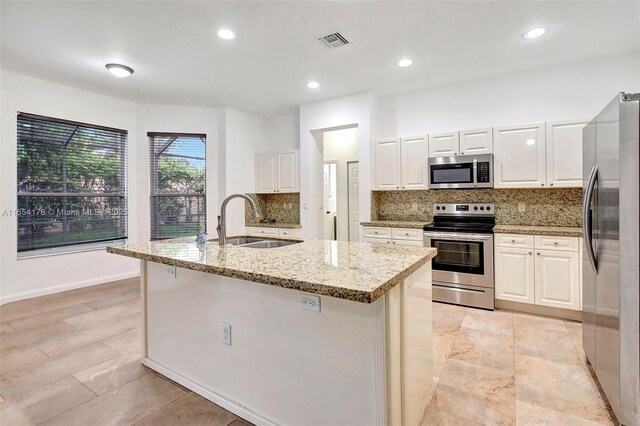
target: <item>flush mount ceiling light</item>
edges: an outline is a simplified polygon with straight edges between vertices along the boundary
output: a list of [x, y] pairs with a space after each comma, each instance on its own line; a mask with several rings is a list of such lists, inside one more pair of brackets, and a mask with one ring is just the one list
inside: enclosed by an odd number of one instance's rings
[[411, 59], [407, 58], [402, 58], [404, 59], [400, 59], [397, 63], [397, 66], [405, 68], [410, 66], [414, 63], [413, 62]]
[[217, 36], [221, 38], [227, 40], [231, 40], [236, 38], [236, 36], [234, 32], [229, 29], [224, 28], [219, 30], [218, 29]]
[[537, 28], [534, 28], [528, 31], [524, 34], [524, 38], [527, 39], [535, 39], [540, 37], [547, 33], [548, 29], [541, 27]]
[[120, 64], [112, 63], [108, 63], [110, 64], [106, 64], [106, 67], [112, 75], [121, 78], [127, 77], [134, 73], [133, 69], [127, 66]]
[[307, 87], [312, 89], [316, 89], [320, 86], [318, 82], [314, 81], [311, 81], [307, 83]]
[[533, 139], [528, 139], [527, 141], [526, 139], [526, 144], [532, 146], [530, 145], [535, 145], [536, 141]]

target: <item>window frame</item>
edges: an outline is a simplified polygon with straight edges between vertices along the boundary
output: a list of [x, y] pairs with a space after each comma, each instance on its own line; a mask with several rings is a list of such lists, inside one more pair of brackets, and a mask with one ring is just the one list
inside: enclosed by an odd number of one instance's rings
[[[116, 192], [75, 192], [66, 190], [65, 167], [60, 171], [63, 188], [60, 192], [50, 191], [20, 191], [18, 185], [19, 170], [16, 168], [16, 251], [18, 259], [55, 255], [88, 251], [101, 250], [110, 245], [127, 243], [128, 235], [128, 137], [128, 130], [88, 123], [18, 111], [16, 115], [16, 146], [18, 150], [21, 144], [19, 125], [21, 119], [27, 119], [43, 121], [76, 127], [65, 143], [65, 145], [71, 143], [74, 136], [78, 129], [82, 128], [101, 131], [111, 132], [119, 135], [119, 142], [116, 146], [120, 157], [120, 166], [118, 172], [120, 183], [120, 190]], [[21, 226], [19, 212], [20, 198], [39, 198], [111, 198], [116, 197], [121, 199], [121, 209], [126, 213], [119, 216], [120, 225], [117, 229], [122, 230], [122, 236], [115, 238], [81, 241], [20, 249], [19, 245], [20, 239], [19, 231]], [[51, 218], [50, 223], [63, 222], [63, 235], [69, 231], [65, 220], [66, 216], [56, 216], [56, 220]], [[65, 165], [68, 160], [65, 149], [62, 154]], [[16, 155], [16, 165], [18, 165], [18, 156]]]
[[[155, 216], [155, 202], [156, 198], [165, 197], [187, 197], [202, 198], [204, 222], [204, 229], [206, 232], [207, 220], [207, 211], [206, 204], [207, 196], [206, 192], [207, 184], [206, 180], [207, 160], [207, 135], [203, 133], [175, 132], [147, 132], [149, 147], [149, 158], [150, 162], [149, 171], [149, 239], [153, 241], [184, 237], [186, 235], [180, 235], [168, 237], [159, 237], [159, 230], [154, 228], [159, 226], [159, 221]], [[203, 182], [203, 188], [202, 192], [160, 192], [157, 187], [158, 177], [158, 159], [160, 154], [155, 155], [155, 137], [173, 137], [174, 141], [168, 143], [161, 153], [165, 150], [177, 139], [181, 137], [190, 138], [200, 138], [204, 146], [204, 155], [202, 159], [204, 161]]]

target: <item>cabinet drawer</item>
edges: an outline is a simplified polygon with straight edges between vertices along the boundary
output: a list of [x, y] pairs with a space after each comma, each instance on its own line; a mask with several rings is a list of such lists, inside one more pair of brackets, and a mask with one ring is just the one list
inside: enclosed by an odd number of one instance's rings
[[389, 239], [381, 238], [369, 238], [365, 237], [364, 239], [363, 237], [363, 242], [368, 243], [386, 244], [390, 244], [393, 242]]
[[495, 246], [502, 247], [534, 248], [534, 235], [508, 234], [495, 234]]
[[394, 228], [393, 228], [392, 229], [392, 238], [400, 240], [410, 240], [423, 241], [423, 230], [419, 229]]
[[294, 236], [294, 230], [292, 229], [279, 229], [278, 232], [280, 237], [285, 237]]
[[392, 232], [391, 228], [377, 227], [372, 227], [364, 226], [363, 228], [364, 232], [363, 237], [383, 238], [392, 238]]
[[575, 237], [547, 236], [535, 236], [535, 248], [538, 249], [551, 250], [572, 251], [577, 252], [579, 248], [579, 238]]
[[424, 245], [423, 241], [412, 240], [408, 240], [396, 239], [391, 242], [393, 245], [406, 246], [417, 246], [421, 247]]
[[251, 228], [251, 234], [254, 235], [278, 236], [278, 229], [276, 228], [270, 228], [254, 227], [256, 228]]

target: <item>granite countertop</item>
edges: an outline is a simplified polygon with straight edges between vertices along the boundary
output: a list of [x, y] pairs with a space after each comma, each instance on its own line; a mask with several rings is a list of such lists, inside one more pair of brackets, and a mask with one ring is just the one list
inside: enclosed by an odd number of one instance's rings
[[422, 229], [426, 225], [433, 223], [429, 221], [422, 222], [404, 221], [376, 220], [373, 220], [375, 221], [361, 222], [359, 223], [364, 226], [377, 227], [405, 228]]
[[300, 229], [302, 225], [298, 224], [286, 223], [273, 222], [275, 223], [247, 223], [246, 226], [249, 227], [262, 227], [273, 228], [294, 229]]
[[543, 226], [513, 225], [496, 225], [494, 228], [494, 233], [524, 234], [535, 235], [556, 236], [579, 237], [583, 236], [582, 227], [565, 227]]
[[203, 247], [199, 247], [192, 238], [177, 239], [126, 244], [122, 246], [108, 246], [107, 252], [154, 262], [265, 284], [365, 303], [373, 302], [437, 255], [435, 249], [431, 248], [384, 245], [323, 240], [311, 240], [283, 247], [268, 249], [260, 249], [236, 246], [219, 246], [215, 240], [208, 241]]

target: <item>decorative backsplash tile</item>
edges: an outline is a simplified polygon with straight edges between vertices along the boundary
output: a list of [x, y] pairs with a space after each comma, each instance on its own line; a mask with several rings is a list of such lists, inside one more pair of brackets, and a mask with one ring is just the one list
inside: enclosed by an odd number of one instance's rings
[[256, 220], [251, 217], [251, 210], [246, 202], [245, 207], [245, 222], [247, 226], [255, 224], [260, 220], [265, 219], [273, 219], [277, 223], [300, 224], [300, 197], [299, 193], [278, 193], [276, 194], [247, 194], [257, 202], [260, 209], [261, 215], [260, 219]]
[[[505, 225], [560, 226], [580, 227], [582, 218], [582, 188], [558, 188], [554, 189], [493, 189], [457, 190], [373, 191], [371, 201], [371, 220], [432, 221], [432, 207], [434, 203], [495, 203], [496, 224]], [[524, 211], [519, 210], [519, 203], [524, 203]], [[413, 203], [417, 203], [417, 210], [413, 211]]]

